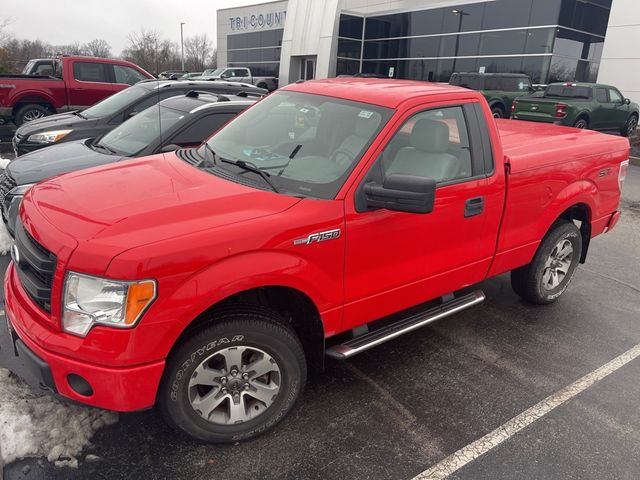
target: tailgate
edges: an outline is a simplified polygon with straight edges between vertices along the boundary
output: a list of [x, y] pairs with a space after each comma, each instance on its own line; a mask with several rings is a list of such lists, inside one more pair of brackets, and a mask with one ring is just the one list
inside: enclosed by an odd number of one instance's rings
[[515, 101], [515, 107], [512, 112], [512, 118], [519, 119], [546, 121], [556, 121], [556, 105], [562, 103], [561, 101], [553, 99], [546, 99], [542, 97], [531, 97], [529, 98], [520, 98]]

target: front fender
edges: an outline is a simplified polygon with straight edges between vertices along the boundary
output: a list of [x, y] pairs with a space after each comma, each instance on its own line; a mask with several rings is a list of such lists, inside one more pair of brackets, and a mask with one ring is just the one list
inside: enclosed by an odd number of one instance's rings
[[326, 334], [337, 331], [341, 322], [342, 286], [330, 272], [300, 256], [287, 252], [274, 250], [241, 253], [221, 260], [205, 267], [182, 281], [178, 287], [171, 289], [170, 295], [153, 305], [145, 316], [155, 324], [163, 324], [163, 328], [159, 328], [158, 332], [164, 332], [159, 353], [164, 357], [168, 354], [180, 334], [201, 314], [221, 301], [237, 293], [260, 287], [271, 286], [281, 286], [298, 290], [310, 298], [320, 313]]

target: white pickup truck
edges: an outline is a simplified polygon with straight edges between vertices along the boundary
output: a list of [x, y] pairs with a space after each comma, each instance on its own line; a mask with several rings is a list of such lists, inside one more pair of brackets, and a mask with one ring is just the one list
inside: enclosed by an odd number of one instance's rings
[[216, 79], [216, 78], [227, 81], [249, 83], [260, 88], [263, 88], [272, 91], [278, 88], [278, 79], [275, 77], [254, 77], [250, 69], [245, 67], [226, 67], [222, 68], [218, 68], [210, 72], [206, 71], [203, 73], [202, 78], [211, 79]]

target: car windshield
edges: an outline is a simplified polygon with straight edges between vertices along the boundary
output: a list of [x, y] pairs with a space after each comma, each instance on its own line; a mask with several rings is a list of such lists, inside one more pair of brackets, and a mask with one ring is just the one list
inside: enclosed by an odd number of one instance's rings
[[213, 76], [218, 76], [226, 69], [224, 68], [220, 68], [213, 70], [211, 69], [205, 70], [202, 75]]
[[[368, 147], [392, 114], [392, 110], [378, 106], [316, 95], [282, 91], [265, 98], [229, 124], [207, 142], [219, 158], [253, 165], [270, 175], [270, 179], [279, 191], [292, 193], [301, 196], [329, 199], [335, 196], [352, 170]], [[231, 170], [241, 179], [246, 179], [251, 185], [262, 184], [259, 176], [227, 163], [219, 162], [213, 171], [220, 168]]]
[[134, 156], [140, 152], [154, 141], [160, 137], [161, 132], [164, 133], [187, 115], [185, 112], [160, 105], [154, 105], [141, 112], [106, 134], [97, 144], [124, 156]]
[[143, 97], [149, 93], [149, 90], [138, 86], [132, 86], [111, 96], [91, 107], [83, 111], [82, 114], [88, 118], [94, 119], [107, 117], [127, 107]]

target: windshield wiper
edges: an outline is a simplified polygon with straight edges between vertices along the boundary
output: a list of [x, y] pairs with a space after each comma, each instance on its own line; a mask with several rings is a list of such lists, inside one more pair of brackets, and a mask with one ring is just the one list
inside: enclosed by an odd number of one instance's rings
[[74, 115], [80, 117], [80, 118], [87, 119], [87, 117], [78, 111], [75, 111], [71, 113]]
[[271, 187], [274, 192], [280, 193], [278, 189], [272, 181], [271, 181], [269, 173], [262, 170], [254, 164], [250, 162], [241, 160], [234, 161], [230, 160], [220, 157], [219, 159], [221, 162], [230, 164], [238, 167], [244, 170], [252, 172], [257, 174], [262, 177], [267, 184]]
[[94, 143], [93, 145], [94, 149], [96, 148], [100, 148], [106, 150], [109, 154], [113, 155], [117, 154], [116, 150], [112, 149], [112, 148], [100, 143]]

